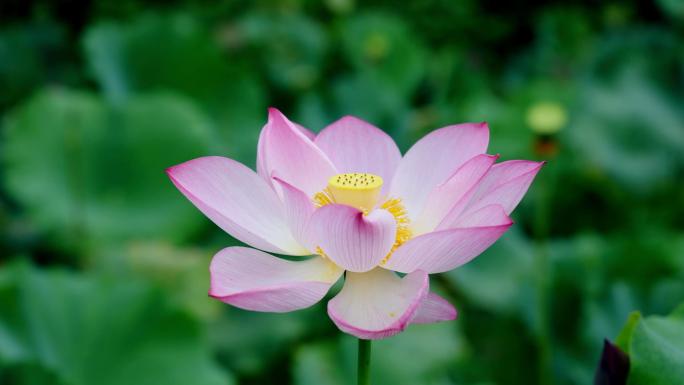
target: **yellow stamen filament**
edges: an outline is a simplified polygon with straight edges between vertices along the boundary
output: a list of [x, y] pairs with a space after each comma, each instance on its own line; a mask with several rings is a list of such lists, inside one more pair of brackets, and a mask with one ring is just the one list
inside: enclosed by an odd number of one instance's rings
[[326, 187], [323, 191], [319, 192], [314, 195], [313, 199], [315, 206], [320, 208], [320, 207], [331, 204], [336, 203], [328, 188]]
[[330, 260], [329, 256], [326, 254], [320, 246], [317, 246], [315, 250], [316, 254], [322, 257], [327, 260]]
[[[364, 173], [348, 173], [336, 175], [329, 179], [328, 186], [322, 191], [315, 194], [313, 200], [316, 206], [320, 207], [330, 204], [336, 203], [349, 205], [357, 208], [366, 214], [374, 208], [379, 199], [383, 182], [382, 178], [376, 175]], [[410, 222], [405, 208], [400, 198], [392, 198], [383, 202], [379, 207], [391, 213], [395, 219], [397, 226], [395, 242], [390, 251], [379, 264], [385, 265], [395, 250], [413, 236], [409, 226]], [[320, 247], [316, 247], [316, 253], [325, 258], [329, 258]]]
[[385, 209], [393, 215], [397, 224], [397, 227], [395, 241], [390, 251], [383, 259], [380, 263], [380, 265], [385, 265], [389, 260], [396, 249], [412, 237], [412, 233], [409, 226], [410, 225], [410, 221], [408, 217], [407, 212], [400, 199], [395, 198], [385, 201], [379, 208]]

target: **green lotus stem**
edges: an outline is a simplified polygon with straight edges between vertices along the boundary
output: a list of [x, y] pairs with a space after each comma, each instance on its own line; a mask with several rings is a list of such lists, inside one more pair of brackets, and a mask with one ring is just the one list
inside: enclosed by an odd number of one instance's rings
[[359, 339], [358, 342], [358, 357], [357, 380], [357, 385], [370, 385], [370, 368], [371, 346], [371, 340]]

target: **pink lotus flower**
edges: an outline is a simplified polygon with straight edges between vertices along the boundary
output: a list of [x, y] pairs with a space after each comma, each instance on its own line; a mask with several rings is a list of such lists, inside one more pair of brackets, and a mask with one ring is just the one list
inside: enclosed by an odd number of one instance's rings
[[[330, 288], [346, 270], [344, 287], [327, 305], [329, 317], [343, 331], [363, 339], [385, 338], [401, 332], [411, 323], [429, 323], [455, 319], [456, 309], [441, 297], [429, 291], [429, 274], [447, 271], [467, 263], [494, 243], [512, 224], [509, 214], [521, 200], [541, 166], [541, 162], [515, 160], [495, 164], [497, 157], [485, 154], [490, 139], [487, 123], [469, 123], [449, 126], [433, 131], [417, 142], [403, 157], [392, 139], [373, 125], [351, 116], [344, 117], [325, 128], [317, 135], [290, 121], [276, 109], [270, 109], [268, 121], [260, 135], [258, 146], [257, 173], [233, 160], [215, 156], [195, 159], [170, 168], [167, 173], [178, 189], [215, 223], [232, 236], [255, 248], [227, 247], [214, 256], [210, 267], [211, 277], [210, 296], [242, 309], [270, 312], [287, 312], [312, 306], [324, 297]], [[265, 252], [299, 256], [315, 256], [294, 261], [278, 258]]]

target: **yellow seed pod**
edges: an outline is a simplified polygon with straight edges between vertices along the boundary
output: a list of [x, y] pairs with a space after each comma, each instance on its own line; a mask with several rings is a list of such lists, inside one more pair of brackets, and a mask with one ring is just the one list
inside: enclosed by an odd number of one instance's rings
[[568, 119], [566, 109], [559, 103], [546, 101], [533, 104], [527, 111], [526, 118], [526, 122], [533, 132], [543, 135], [551, 135], [556, 133], [562, 129], [567, 123]]
[[380, 196], [383, 181], [381, 177], [373, 174], [363, 173], [346, 173], [335, 175], [329, 179], [327, 190], [335, 202], [352, 206], [357, 208], [365, 212], [372, 210]]

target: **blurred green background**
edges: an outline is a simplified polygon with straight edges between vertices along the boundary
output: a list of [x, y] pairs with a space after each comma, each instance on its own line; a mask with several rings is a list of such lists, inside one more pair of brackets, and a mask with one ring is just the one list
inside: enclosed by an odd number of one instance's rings
[[684, 2], [676, 0], [636, 1], [424, 1], [284, 0], [280, 1], [2, 0], [0, 6], [0, 384], [254, 384], [337, 385], [353, 383], [356, 340], [339, 332], [327, 318], [324, 305], [283, 315], [244, 312], [208, 298], [208, 263], [214, 252], [237, 242], [214, 226], [173, 187], [163, 172], [166, 167], [203, 155], [224, 155], [254, 166], [257, 136], [266, 119], [266, 107], [275, 105], [294, 120], [316, 131], [345, 114], [357, 115], [390, 132], [403, 150], [431, 129], [457, 122], [487, 120], [492, 130], [491, 151], [507, 159], [549, 159], [515, 216], [516, 226], [482, 256], [462, 268], [435, 277], [431, 285], [460, 309], [457, 322], [412, 326], [403, 334], [374, 344], [372, 374], [375, 385], [591, 384], [605, 338], [615, 339], [633, 309], [652, 316], [628, 331], [635, 384], [684, 384], [684, 309], [672, 314], [684, 298]]

